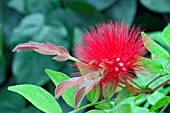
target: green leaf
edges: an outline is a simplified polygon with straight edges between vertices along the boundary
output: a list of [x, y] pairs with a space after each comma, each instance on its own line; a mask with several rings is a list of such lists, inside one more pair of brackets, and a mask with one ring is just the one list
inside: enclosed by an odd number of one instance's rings
[[83, 27], [87, 25], [87, 22], [84, 20], [78, 15], [73, 11], [66, 7], [65, 9], [61, 8], [57, 8], [57, 9], [52, 11], [49, 15], [48, 19], [46, 20], [50, 23], [55, 23], [55, 21], [59, 21], [63, 23], [68, 29], [71, 29], [75, 27], [75, 26], [78, 27]]
[[22, 53], [17, 53], [14, 55], [13, 66], [12, 64], [12, 69], [14, 76], [15, 79], [18, 84], [23, 84], [25, 83], [37, 85], [42, 85], [48, 82], [49, 81], [49, 77], [47, 76], [43, 70], [47, 69], [45, 68], [57, 69], [61, 68], [62, 65], [58, 65], [60, 64], [56, 62], [51, 59], [51, 57], [42, 55], [34, 52], [27, 52], [29, 53], [24, 52]]
[[[150, 85], [150, 87], [154, 87], [161, 83], [161, 82], [166, 80], [169, 79], [169, 76], [168, 75], [161, 77], [156, 80]], [[153, 75], [152, 79], [154, 79], [157, 76]], [[167, 72], [166, 72], [167, 73]], [[157, 75], [158, 76], [158, 75]], [[163, 86], [162, 86], [163, 87]]]
[[120, 102], [127, 98], [131, 96], [131, 94], [128, 88], [126, 87], [124, 87], [119, 93], [117, 98], [115, 102], [115, 105], [119, 104]]
[[24, 11], [25, 7], [24, 6], [25, 0], [19, 0], [21, 1], [15, 0], [10, 0], [8, 3], [8, 7], [15, 9], [19, 12], [21, 13], [25, 13], [25, 9]]
[[3, 83], [6, 77], [5, 74], [5, 61], [3, 49], [4, 47], [2, 46], [4, 46], [3, 42], [4, 44], [3, 40], [2, 31], [2, 27], [0, 22], [0, 85]]
[[145, 69], [149, 70], [154, 73], [160, 73], [162, 71], [163, 67], [161, 63], [156, 60], [151, 59], [142, 57], [141, 59], [144, 59], [141, 61]]
[[35, 106], [39, 109], [43, 111], [43, 112], [50, 113], [62, 113], [62, 111], [58, 103], [52, 95], [45, 90], [40, 87], [32, 85], [15, 85], [17, 86], [12, 86], [8, 87], [8, 90], [18, 93], [23, 96], [28, 100]]
[[170, 63], [168, 63], [165, 68], [166, 71], [170, 72]]
[[166, 96], [160, 99], [151, 107], [149, 111], [151, 112], [156, 110], [164, 106], [169, 103], [170, 99], [170, 97]]
[[43, 26], [45, 22], [44, 16], [42, 14], [38, 14], [39, 13], [35, 14], [32, 14], [23, 18], [18, 27], [15, 28], [12, 34], [12, 37], [14, 38], [18, 38], [25, 37], [23, 38], [30, 37], [31, 37], [35, 34], [40, 31]]
[[86, 112], [87, 113], [105, 113], [105, 112], [101, 110], [97, 110], [96, 108], [96, 110], [94, 109]]
[[19, 113], [23, 110], [21, 109], [25, 109], [26, 103], [25, 99], [21, 96], [13, 92], [10, 92], [6, 90], [6, 87], [4, 91], [4, 89], [1, 89], [0, 96], [0, 109], [1, 113]]
[[93, 103], [97, 102], [98, 99], [100, 95], [100, 87], [97, 88], [93, 90], [89, 93], [86, 95], [89, 101]]
[[75, 26], [73, 33], [74, 39], [73, 43], [74, 41], [74, 45], [75, 45], [79, 43], [80, 43], [81, 40], [83, 36], [83, 31], [80, 29], [76, 27]]
[[140, 105], [146, 101], [146, 96], [144, 94], [140, 94], [134, 98], [134, 101], [135, 105], [139, 106]]
[[170, 58], [169, 53], [163, 48], [158, 44], [150, 38], [143, 32], [142, 31], [142, 36], [143, 40], [146, 40], [144, 44], [147, 49], [154, 55], [163, 59], [169, 60]]
[[44, 26], [43, 27], [39, 32], [34, 35], [32, 41], [43, 42], [41, 41], [46, 41], [51, 42], [55, 44], [61, 46], [65, 46], [63, 47], [68, 48], [68, 45], [67, 40], [69, 39], [64, 38], [68, 35], [66, 29], [61, 22], [57, 21], [56, 20], [55, 25], [51, 26], [46, 25]]
[[[59, 72], [57, 72], [47, 69], [45, 71], [47, 74], [51, 79], [56, 86], [60, 83], [64, 81], [69, 79], [70, 77], [69, 78], [66, 74]], [[74, 94], [75, 88], [71, 88], [67, 90], [62, 96], [62, 97], [68, 105], [74, 108], [75, 96]]]
[[169, 13], [170, 11], [170, 6], [169, 8], [170, 4], [170, 1], [168, 0], [140, 0], [140, 1], [142, 4], [143, 5], [150, 10], [155, 12], [162, 13]]
[[[105, 14], [109, 17], [110, 17], [115, 20], [120, 21], [125, 21], [126, 23], [130, 23], [130, 25], [133, 21], [135, 17], [137, 6], [137, 0], [125, 0], [127, 1], [122, 0], [118, 0], [115, 4], [111, 5], [113, 6], [111, 7], [107, 10], [106, 10]], [[126, 7], [129, 6], [131, 7]]]
[[64, 38], [68, 35], [66, 29], [61, 22], [56, 20], [55, 23], [49, 25], [45, 25], [45, 19], [43, 15], [41, 14], [32, 14], [28, 16], [27, 16], [24, 18], [23, 18], [18, 27], [16, 27], [13, 31], [11, 36], [12, 38], [11, 42], [14, 46], [21, 43], [25, 43], [29, 41], [36, 41], [41, 42], [48, 41], [53, 43], [59, 46], [69, 47], [68, 46], [67, 39]]
[[81, 1], [76, 1], [78, 0], [72, 1], [67, 0], [69, 1], [65, 2], [65, 5], [73, 11], [74, 11], [74, 13], [80, 17], [83, 21], [91, 25], [95, 25], [97, 23], [101, 21], [102, 18], [103, 20], [104, 16], [102, 14], [102, 13], [95, 9], [96, 8], [91, 5], [85, 2]]
[[149, 111], [149, 110], [145, 108], [136, 106], [132, 106], [132, 113], [152, 113], [150, 112]]
[[92, 5], [97, 9], [99, 10], [103, 10], [114, 4], [117, 0], [92, 0], [94, 1], [90, 0], [84, 0], [87, 2]]
[[165, 95], [168, 95], [170, 91], [170, 86], [164, 88], [163, 86], [161, 90], [160, 88], [160, 92]]
[[17, 10], [18, 12], [26, 14], [34, 13], [38, 12], [44, 15], [48, 15], [49, 12], [55, 8], [57, 8], [59, 5], [59, 0], [42, 0], [44, 1], [40, 0], [27, 0], [29, 1], [25, 0], [11, 0], [8, 2], [8, 6], [12, 8]]
[[168, 45], [170, 46], [170, 23], [163, 31], [163, 36]]
[[150, 32], [148, 35], [155, 41], [162, 46], [166, 48], [168, 47], [167, 44], [164, 39], [161, 31], [157, 31], [153, 32]]
[[123, 105], [119, 105], [113, 108], [113, 110], [108, 113], [132, 113], [131, 105], [129, 104], [121, 104]]
[[95, 105], [95, 109], [96, 108], [104, 110], [110, 109], [114, 106], [110, 103], [105, 101], [106, 102], [103, 102], [99, 104]]
[[153, 105], [160, 99], [164, 97], [164, 95], [163, 94], [158, 92], [159, 91], [155, 91], [154, 93], [148, 96], [147, 97], [148, 102], [152, 105]]
[[23, 109], [20, 113], [41, 113], [40, 110], [39, 110], [33, 106], [29, 105], [29, 106]]

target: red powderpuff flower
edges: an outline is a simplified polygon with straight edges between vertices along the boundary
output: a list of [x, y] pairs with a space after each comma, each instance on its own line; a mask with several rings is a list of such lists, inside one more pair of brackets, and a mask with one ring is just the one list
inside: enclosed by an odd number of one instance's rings
[[128, 26], [123, 23], [120, 24], [118, 23], [113, 24], [111, 21], [110, 23], [97, 26], [97, 30], [93, 27], [92, 27], [90, 32], [87, 31], [82, 40], [82, 44], [78, 45], [75, 50], [75, 54], [78, 59], [83, 62], [87, 64], [84, 68], [88, 70], [94, 70], [103, 69], [102, 78], [99, 83], [100, 85], [105, 86], [106, 86], [111, 83], [115, 88], [120, 83], [124, 84], [128, 84], [128, 80], [134, 77], [134, 69], [137, 73], [138, 72], [142, 71], [141, 57], [146, 53], [146, 50], [144, 46], [143, 47], [144, 42], [141, 38], [141, 32], [139, 28], [132, 27]]

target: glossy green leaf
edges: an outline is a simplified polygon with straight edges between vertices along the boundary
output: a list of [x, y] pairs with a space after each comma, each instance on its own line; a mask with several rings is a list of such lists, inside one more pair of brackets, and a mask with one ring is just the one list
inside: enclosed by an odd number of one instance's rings
[[166, 48], [167, 46], [167, 45], [164, 39], [163, 38], [162, 32], [160, 31], [154, 31], [156, 32], [151, 32], [147, 35], [149, 36], [155, 41], [162, 46]]
[[142, 4], [143, 5], [150, 10], [155, 12], [162, 13], [166, 13], [170, 12], [170, 6], [169, 8], [170, 4], [170, 1], [168, 0], [140, 0], [140, 1]]
[[[62, 82], [70, 78], [70, 76], [69, 78], [66, 74], [59, 72], [57, 72], [47, 69], [45, 71], [47, 74], [51, 79], [56, 86], [61, 82]], [[75, 97], [74, 93], [75, 89], [73, 88], [71, 88], [67, 90], [62, 96], [62, 97], [68, 105], [74, 108]]]
[[103, 10], [114, 4], [117, 0], [84, 0], [87, 2], [92, 5], [97, 9], [99, 10]]
[[144, 44], [147, 49], [154, 55], [163, 59], [169, 60], [170, 58], [169, 53], [162, 47], [154, 41], [143, 32], [142, 33], [143, 40], [146, 40]]
[[151, 59], [142, 57], [143, 61], [142, 59], [142, 63], [144, 67], [144, 68], [154, 73], [160, 73], [162, 71], [163, 67], [161, 63], [156, 60]]
[[94, 110], [96, 109], [85, 112], [87, 113], [105, 113], [105, 112], [101, 110], [96, 110], [98, 109]]
[[114, 106], [110, 103], [108, 102], [102, 102], [102, 103], [95, 105], [95, 109], [96, 108], [104, 110], [110, 109]]
[[100, 95], [100, 87], [99, 87], [95, 89], [90, 92], [86, 95], [89, 101], [93, 103], [97, 102], [98, 99]]
[[169, 103], [170, 99], [170, 97], [166, 96], [160, 99], [151, 107], [149, 111], [151, 112], [156, 110], [164, 106]]
[[124, 87], [119, 93], [117, 99], [116, 97], [115, 105], [119, 104], [120, 102], [127, 98], [131, 96], [131, 94], [128, 88], [126, 87]]
[[[137, 0], [125, 0], [127, 1], [122, 0], [118, 0], [115, 4], [111, 5], [113, 6], [111, 7], [107, 10], [106, 10], [105, 14], [109, 17], [113, 18], [114, 20], [121, 21], [125, 21], [127, 23], [132, 23], [135, 17], [137, 6]], [[128, 6], [130, 7], [127, 7]]]
[[163, 31], [163, 36], [168, 45], [170, 46], [170, 23]]
[[164, 95], [163, 94], [158, 92], [159, 91], [156, 91], [152, 94], [147, 96], [147, 99], [150, 104], [153, 105], [160, 99], [164, 97]]
[[45, 90], [40, 87], [32, 85], [18, 85], [14, 86], [10, 86], [8, 89], [8, 90], [18, 93], [23, 96], [28, 100], [35, 106], [39, 109], [43, 111], [44, 112], [49, 113], [53, 113], [57, 112], [58, 113], [62, 113], [62, 111], [58, 103], [52, 95]]
[[119, 105], [113, 108], [113, 110], [108, 113], [132, 113], [131, 105], [129, 104], [121, 104], [123, 105]]

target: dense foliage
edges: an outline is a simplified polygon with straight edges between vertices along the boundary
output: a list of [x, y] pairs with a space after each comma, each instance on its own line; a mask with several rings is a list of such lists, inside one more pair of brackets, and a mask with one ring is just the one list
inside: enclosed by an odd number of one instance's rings
[[[75, 89], [69, 89], [59, 100], [55, 101], [54, 97], [53, 97], [55, 86], [71, 77], [74, 72], [78, 71], [73, 68], [71, 60], [61, 63], [57, 62], [51, 59], [51, 57], [38, 54], [34, 52], [22, 53], [12, 53], [12, 49], [18, 44], [32, 41], [41, 42], [48, 41], [60, 46], [66, 47], [72, 56], [73, 49], [82, 37], [85, 32], [85, 29], [89, 29], [89, 26], [93, 26], [104, 21], [106, 22], [109, 20], [124, 21], [129, 24], [140, 26], [152, 39], [148, 40], [148, 44], [153, 44], [153, 48], [148, 47], [150, 52], [146, 57], [150, 59], [145, 62], [147, 68], [155, 73], [148, 76], [142, 76], [138, 74], [139, 79], [135, 80], [143, 89], [153, 88], [164, 80], [169, 80], [169, 75], [165, 75], [170, 72], [170, 65], [168, 64], [170, 57], [169, 58], [170, 46], [170, 25], [168, 26], [170, 19], [170, 0], [92, 0], [1, 0], [0, 7], [0, 84], [0, 111], [3, 113], [28, 113], [40, 113], [43, 111], [48, 113], [60, 113], [62, 108], [63, 113], [66, 113], [74, 109], [74, 99], [72, 93]], [[141, 94], [135, 97], [131, 97], [129, 90], [126, 87], [121, 90], [117, 98], [114, 109], [113, 109], [113, 103], [107, 102], [100, 102], [95, 105], [91, 104], [88, 104], [89, 102], [96, 103], [96, 95], [100, 92], [97, 90], [83, 100], [82, 105], [88, 105], [92, 108], [84, 109], [78, 112], [85, 112], [85, 110], [89, 113], [102, 112], [112, 110], [111, 112], [116, 113], [121, 109], [121, 113], [148, 113], [149, 111], [153, 112], [164, 111], [168, 112], [169, 110], [168, 104], [170, 99], [168, 95], [170, 90], [169, 82], [163, 87], [162, 87], [148, 95], [143, 95]], [[7, 87], [15, 84], [33, 84], [31, 85], [22, 85], [9, 87], [9, 90], [17, 92], [22, 95], [32, 103], [30, 103], [22, 97], [15, 93], [7, 91]], [[148, 85], [155, 77], [157, 80]], [[143, 33], [143, 37], [149, 37], [147, 35]], [[102, 109], [100, 110], [90, 110], [92, 109]], [[38, 107], [42, 111], [38, 111]], [[44, 87], [43, 89], [39, 87], [38, 86]], [[48, 91], [47, 93], [44, 89]], [[37, 107], [36, 109], [33, 105]]]

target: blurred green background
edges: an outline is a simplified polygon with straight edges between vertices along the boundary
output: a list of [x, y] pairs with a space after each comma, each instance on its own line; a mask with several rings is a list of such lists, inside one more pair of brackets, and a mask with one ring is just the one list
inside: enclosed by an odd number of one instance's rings
[[[38, 54], [34, 52], [18, 53], [12, 53], [12, 49], [18, 44], [27, 42], [32, 41], [42, 42], [47, 41], [51, 42], [57, 45], [63, 46], [67, 48], [71, 54], [73, 54], [74, 48], [79, 41], [82, 37], [86, 29], [89, 29], [89, 26], [93, 26], [97, 24], [102, 22], [106, 22], [110, 20], [119, 22], [123, 21], [127, 23], [132, 25], [139, 26], [147, 33], [154, 32], [158, 33], [158, 36], [161, 37], [160, 32], [156, 31], [162, 31], [167, 25], [170, 21], [170, 0], [0, 0], [0, 113], [42, 113], [34, 107], [27, 101], [22, 97], [17, 94], [7, 91], [7, 87], [11, 85], [22, 84], [32, 84], [40, 86], [44, 88], [53, 94], [55, 87], [48, 77], [45, 73], [44, 70], [48, 68], [56, 71], [60, 71], [72, 76], [77, 70], [73, 68], [72, 63], [68, 61], [63, 63], [59, 63], [53, 60], [48, 56]], [[64, 113], [66, 113], [72, 109], [60, 98], [59, 101]], [[83, 99], [83, 104], [88, 103], [87, 99]], [[162, 40], [156, 39], [157, 43], [161, 42]]]

